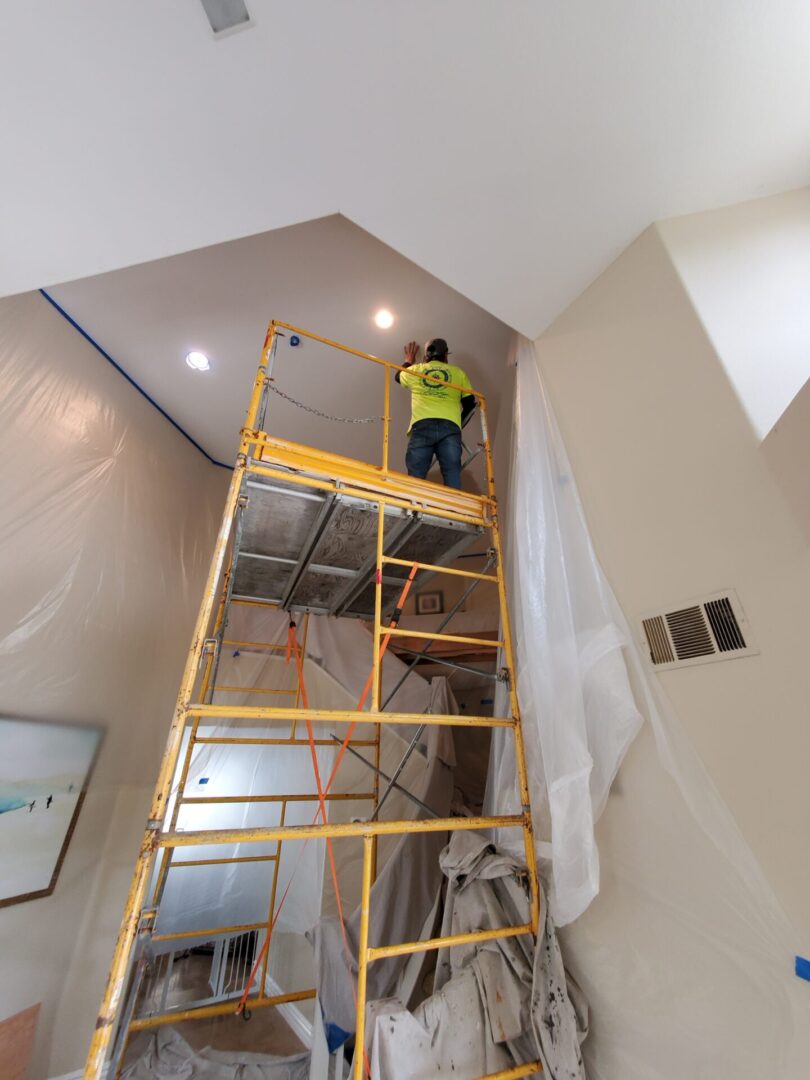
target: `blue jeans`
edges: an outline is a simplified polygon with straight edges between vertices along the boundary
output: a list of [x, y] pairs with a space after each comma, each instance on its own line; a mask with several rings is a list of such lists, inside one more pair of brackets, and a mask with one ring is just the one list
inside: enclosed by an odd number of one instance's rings
[[406, 467], [409, 475], [424, 479], [436, 455], [445, 485], [457, 489], [461, 489], [461, 430], [453, 421], [437, 418], [429, 418], [417, 422], [412, 427], [406, 455]]

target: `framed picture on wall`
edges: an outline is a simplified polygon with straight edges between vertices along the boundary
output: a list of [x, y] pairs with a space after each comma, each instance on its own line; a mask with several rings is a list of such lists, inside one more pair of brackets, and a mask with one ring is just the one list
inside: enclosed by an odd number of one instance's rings
[[441, 591], [436, 591], [432, 592], [423, 592], [416, 595], [416, 613], [419, 615], [438, 614], [443, 612], [443, 595]]
[[96, 727], [0, 718], [0, 907], [50, 895], [54, 889], [82, 804], [103, 733]]

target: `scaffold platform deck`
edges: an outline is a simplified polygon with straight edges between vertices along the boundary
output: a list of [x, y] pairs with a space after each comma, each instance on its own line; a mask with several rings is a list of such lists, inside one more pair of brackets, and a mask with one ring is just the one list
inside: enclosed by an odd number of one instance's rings
[[[247, 480], [247, 497], [240, 554], [234, 582], [233, 598], [261, 600], [294, 611], [372, 619], [374, 612], [378, 502], [334, 491], [319, 491], [302, 487], [294, 481], [272, 480], [257, 476]], [[420, 507], [385, 506], [383, 552], [404, 562], [443, 566], [451, 563], [481, 535], [484, 527], [467, 522], [449, 520]], [[382, 614], [392, 609], [408, 573], [406, 566], [390, 564], [383, 577]], [[434, 572], [423, 569], [414, 580], [414, 588], [422, 587]]]

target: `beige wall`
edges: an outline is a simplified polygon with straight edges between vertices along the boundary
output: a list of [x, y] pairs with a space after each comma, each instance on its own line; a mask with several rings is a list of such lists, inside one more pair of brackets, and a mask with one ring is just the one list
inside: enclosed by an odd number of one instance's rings
[[[0, 910], [3, 961], [0, 970], [0, 1019], [42, 1000], [31, 1080], [75, 1070], [83, 1063], [136, 850], [147, 789], [156, 771], [214, 537], [225, 471], [215, 469], [38, 294], [28, 294], [0, 302], [0, 541], [3, 545], [0, 566], [0, 715], [94, 724], [105, 729], [104, 745], [54, 895]], [[92, 931], [76, 953], [82, 926]], [[65, 1005], [64, 1021], [55, 1026], [60, 1003]]]
[[761, 444], [763, 456], [779, 485], [788, 504], [810, 544], [810, 449], [810, 378], [804, 385]]
[[[810, 751], [810, 666], [807, 662], [806, 608], [810, 602], [810, 550], [768, 467], [753, 429], [671, 263], [656, 228], [648, 229], [538, 340], [540, 363], [577, 479], [598, 554], [630, 620], [656, 607], [730, 587], [737, 589], [761, 650], [760, 656], [663, 672], [660, 677], [681, 719], [783, 905], [810, 946], [810, 864], [805, 857], [810, 819], [810, 789], [805, 780]], [[624, 768], [643, 759], [637, 752]]]

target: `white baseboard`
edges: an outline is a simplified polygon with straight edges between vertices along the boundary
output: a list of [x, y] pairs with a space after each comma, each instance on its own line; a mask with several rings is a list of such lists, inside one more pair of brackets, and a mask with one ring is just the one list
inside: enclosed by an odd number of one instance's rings
[[[294, 1002], [286, 1002], [275, 1007], [308, 1049], [312, 1049], [313, 1043], [313, 1026]], [[265, 992], [269, 995], [279, 995], [285, 993], [277, 982], [267, 973], [265, 981]]]

